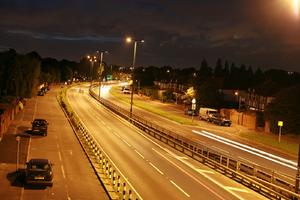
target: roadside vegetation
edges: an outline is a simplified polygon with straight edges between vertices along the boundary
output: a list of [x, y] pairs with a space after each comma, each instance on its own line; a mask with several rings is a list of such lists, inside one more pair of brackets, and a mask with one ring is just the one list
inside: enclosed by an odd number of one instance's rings
[[[238, 136], [251, 142], [259, 143], [267, 146], [293, 155], [297, 155], [298, 151], [298, 144], [295, 140], [291, 140], [296, 136], [287, 135], [289, 136], [283, 135], [280, 144], [278, 141], [278, 135], [272, 134], [267, 134], [262, 132], [250, 131], [238, 132]], [[187, 117], [177, 116], [179, 115], [168, 110], [168, 112], [151, 104], [147, 103], [147, 101], [141, 100], [134, 98], [134, 106], [138, 107], [145, 110], [161, 116], [181, 124], [186, 125], [197, 125], [195, 121], [192, 124], [191, 116]], [[113, 87], [110, 91], [113, 96], [126, 103], [129, 105], [130, 103], [130, 95], [125, 95], [121, 93], [119, 87]], [[195, 120], [199, 120], [196, 116]]]

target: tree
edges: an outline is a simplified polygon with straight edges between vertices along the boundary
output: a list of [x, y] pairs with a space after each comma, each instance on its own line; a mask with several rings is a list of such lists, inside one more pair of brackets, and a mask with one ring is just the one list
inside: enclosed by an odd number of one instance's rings
[[222, 99], [220, 94], [218, 90], [219, 89], [217, 84], [216, 83], [212, 77], [211, 79], [209, 79], [202, 84], [197, 91], [196, 94], [197, 103], [202, 107], [210, 107], [219, 108], [222, 103]]
[[300, 135], [300, 108], [299, 104], [300, 100], [300, 85], [296, 85], [282, 90], [276, 95], [274, 100], [266, 107], [266, 117], [270, 122], [270, 127], [272, 132], [277, 133], [278, 131], [277, 121], [282, 121], [284, 122], [284, 126], [282, 128], [282, 132], [285, 133], [291, 133], [295, 134]]

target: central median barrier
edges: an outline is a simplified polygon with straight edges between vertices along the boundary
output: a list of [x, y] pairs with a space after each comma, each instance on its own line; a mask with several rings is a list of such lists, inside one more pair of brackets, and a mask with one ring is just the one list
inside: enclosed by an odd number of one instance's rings
[[88, 158], [98, 178], [101, 182], [110, 198], [110, 199], [115, 200], [119, 199], [128, 200], [142, 200], [142, 197], [138, 194], [134, 188], [118, 168], [97, 142], [97, 140], [89, 132], [87, 128], [80, 119], [77, 115], [72, 109], [68, 103], [66, 97], [66, 89], [63, 89], [57, 97], [57, 99], [68, 120], [71, 125], [76, 136]]
[[171, 131], [166, 129], [163, 127], [146, 120], [141, 116], [134, 114], [130, 115], [129, 111], [122, 108], [105, 99], [101, 98], [92, 91], [92, 86], [89, 91], [90, 95], [110, 110], [120, 116], [127, 120], [146, 133], [184, 154], [206, 165], [224, 175], [254, 190], [270, 199], [300, 199], [300, 195], [295, 193], [295, 178], [284, 175], [279, 173], [274, 170], [270, 169], [251, 163], [243, 161], [229, 155], [223, 154], [204, 145], [191, 140]]

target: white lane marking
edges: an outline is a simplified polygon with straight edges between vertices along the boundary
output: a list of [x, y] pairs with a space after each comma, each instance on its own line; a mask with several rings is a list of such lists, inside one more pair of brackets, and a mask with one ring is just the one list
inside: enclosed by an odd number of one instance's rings
[[175, 183], [171, 180], [169, 181], [178, 189], [188, 197], [190, 197], [190, 195], [188, 194], [181, 188]]
[[243, 189], [235, 187], [225, 186], [226, 189], [235, 191], [249, 193], [246, 189]]
[[[125, 176], [121, 171], [112, 160], [108, 155], [108, 154], [105, 153], [101, 147], [102, 146], [99, 146], [102, 152], [108, 157], [110, 161], [113, 165], [125, 179], [133, 190], [137, 195], [140, 200], [144, 200], [143, 199], [140, 195], [136, 190]], [[82, 121], [81, 121], [85, 128], [89, 133], [91, 133], [90, 131]], [[76, 113], [77, 117], [78, 115], [75, 110], [73, 111]], [[96, 139], [95, 141], [97, 141]], [[68, 99], [68, 96], [67, 97]]]
[[144, 156], [135, 149], [134, 151], [141, 157], [144, 159]]
[[67, 199], [70, 200], [72, 199], [68, 196]]
[[[198, 134], [209, 138], [217, 141], [228, 145], [233, 147], [244, 151], [249, 153], [266, 159], [274, 162], [292, 169], [297, 170], [297, 167], [292, 166], [286, 163], [279, 161], [280, 160], [285, 160], [285, 162], [293, 163], [292, 161], [281, 158], [281, 159], [277, 160], [270, 158], [271, 157], [273, 157], [280, 158], [280, 157], [262, 151], [236, 142], [223, 138], [219, 136], [214, 135], [212, 136], [204, 134], [205, 133], [209, 133], [205, 131], [204, 133], [203, 133], [193, 130], [192, 130], [193, 132]], [[268, 155], [267, 157], [263, 155], [255, 152], [253, 151], [261, 152], [259, 153], [263, 152], [263, 154]], [[221, 138], [223, 139], [218, 139]]]
[[128, 145], [130, 147], [132, 146], [125, 140], [123, 138], [122, 141]]
[[107, 126], [107, 129], [111, 131], [113, 129], [109, 126]]
[[63, 165], [61, 165], [61, 169], [62, 173], [64, 179], [66, 179], [66, 177]]
[[212, 189], [205, 184], [203, 183], [192, 175], [186, 171], [178, 165], [164, 155], [155, 149], [153, 148], [151, 149], [154, 151], [162, 157], [164, 158], [176, 167], [181, 171], [192, 179], [203, 187], [209, 191], [213, 194], [220, 199], [225, 200], [225, 199]]
[[73, 155], [73, 151], [71, 149], [70, 151], [70, 155]]
[[179, 156], [166, 148], [161, 148], [168, 153], [173, 157], [177, 159], [184, 159], [188, 160], [188, 158], [184, 156]]
[[121, 136], [115, 132], [112, 132], [119, 138], [121, 138]]
[[60, 151], [58, 152], [59, 160], [62, 161], [62, 159]]
[[148, 163], [157, 171], [161, 174], [163, 175], [164, 173], [160, 170], [153, 164], [150, 162]]
[[196, 171], [202, 173], [215, 174], [214, 172], [207, 170], [203, 170], [199, 168], [195, 168]]
[[193, 169], [199, 173], [207, 179], [208, 179], [214, 183], [215, 184], [222, 188], [223, 188], [234, 196], [238, 197], [237, 198], [242, 200], [243, 198], [241, 197], [237, 194], [230, 190], [226, 189], [225, 186], [211, 177], [207, 175], [208, 174], [202, 172], [198, 170], [197, 169], [194, 165], [184, 160], [180, 159], [177, 159], [181, 162]]

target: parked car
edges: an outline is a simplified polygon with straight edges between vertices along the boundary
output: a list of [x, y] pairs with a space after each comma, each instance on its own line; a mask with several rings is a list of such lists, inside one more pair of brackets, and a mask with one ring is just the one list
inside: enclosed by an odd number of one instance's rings
[[131, 92], [129, 88], [124, 88], [123, 90], [123, 94], [130, 94]]
[[186, 108], [184, 114], [186, 115], [193, 116], [191, 115], [195, 116], [198, 116], [199, 113], [195, 110], [193, 110], [190, 108]]
[[39, 96], [44, 96], [45, 92], [43, 90], [39, 90], [37, 94]]
[[53, 175], [52, 166], [51, 162], [47, 159], [31, 159], [30, 161], [26, 163], [25, 176], [25, 182], [26, 184], [35, 185], [41, 185], [52, 186], [53, 184]]
[[232, 122], [230, 121], [232, 120], [227, 119], [223, 116], [218, 113], [214, 114], [212, 114], [212, 116], [208, 118], [208, 121], [212, 122], [221, 126], [230, 126]]
[[47, 131], [49, 123], [44, 119], [34, 119], [32, 122], [32, 132], [33, 134], [37, 134], [45, 136], [47, 135]]

